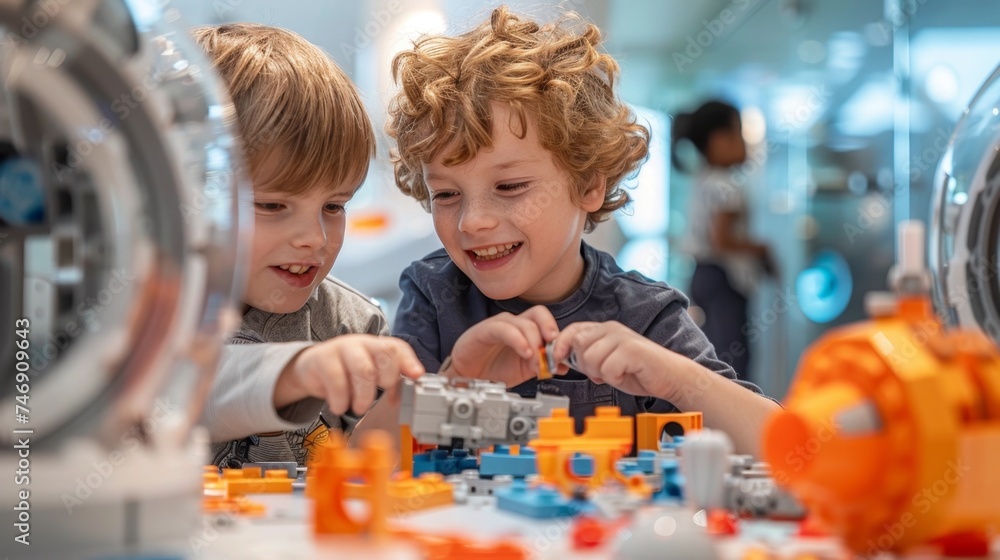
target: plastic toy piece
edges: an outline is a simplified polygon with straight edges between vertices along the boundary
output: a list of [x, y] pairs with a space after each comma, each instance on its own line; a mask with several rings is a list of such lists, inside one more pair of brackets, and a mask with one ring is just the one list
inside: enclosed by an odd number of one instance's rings
[[558, 490], [548, 485], [530, 486], [523, 480], [515, 480], [510, 486], [499, 488], [496, 491], [498, 509], [538, 519], [573, 516], [581, 511], [580, 505], [562, 496]]
[[411, 472], [415, 477], [425, 473], [439, 473], [445, 475], [458, 474], [465, 470], [478, 468], [478, 462], [474, 456], [469, 456], [469, 451], [462, 449], [456, 449], [451, 451], [436, 449], [431, 451], [414, 455]]
[[607, 542], [611, 534], [618, 528], [619, 524], [610, 524], [588, 516], [581, 516], [576, 519], [571, 530], [571, 537], [572, 547], [577, 550], [583, 550], [597, 548]]
[[264, 505], [258, 502], [252, 501], [244, 496], [237, 496], [233, 498], [225, 498], [214, 496], [205, 496], [203, 503], [203, 512], [211, 514], [219, 514], [223, 513], [243, 515], [249, 517], [261, 517], [266, 513], [266, 509]]
[[551, 379], [556, 366], [552, 357], [551, 344], [553, 343], [550, 343], [539, 350], [539, 370], [537, 378], [539, 380], [544, 380]]
[[493, 496], [498, 488], [509, 486], [515, 479], [509, 475], [497, 475], [492, 478], [481, 478], [479, 470], [467, 470], [458, 475], [447, 476], [444, 480], [452, 486], [455, 503], [465, 503], [470, 496]]
[[636, 415], [636, 436], [637, 450], [651, 450], [656, 451], [660, 449], [660, 442], [664, 439], [662, 435], [669, 435], [673, 438], [680, 436], [684, 436], [693, 431], [701, 430], [703, 426], [702, 412], [687, 412], [685, 413], [640, 413]]
[[538, 419], [548, 416], [553, 409], [569, 407], [569, 398], [539, 393], [535, 399], [524, 399], [514, 393], [508, 393], [503, 383], [447, 377], [431, 374], [415, 380], [404, 380], [401, 400], [400, 423], [409, 427], [413, 439], [424, 444], [449, 445], [477, 449], [498, 444], [524, 444], [534, 436]]
[[799, 523], [797, 535], [802, 538], [824, 538], [829, 537], [829, 533], [816, 518], [815, 516], [809, 515]]
[[704, 430], [687, 437], [681, 446], [681, 455], [680, 460], [682, 472], [686, 473], [684, 480], [684, 495], [690, 506], [696, 509], [720, 509], [725, 505], [726, 473], [730, 466], [729, 456], [732, 452], [732, 443], [724, 432], [713, 430]]
[[268, 472], [274, 470], [284, 470], [288, 478], [296, 479], [298, 476], [298, 464], [295, 462], [258, 462], [248, 463], [250, 462], [242, 464], [244, 469], [252, 467], [260, 468], [264, 472]]
[[[566, 409], [553, 410], [551, 418], [541, 418], [538, 423], [539, 437], [530, 443], [536, 454], [538, 471], [540, 481], [554, 485], [569, 496], [580, 486], [593, 489], [610, 482], [626, 485], [628, 481], [616, 468], [616, 463], [631, 450], [633, 439], [631, 418], [621, 416], [618, 407], [597, 407], [594, 416], [585, 419], [585, 429], [582, 435], [575, 435], [574, 422]], [[587, 477], [579, 476], [573, 472], [571, 460], [578, 453], [584, 453], [593, 459], [593, 475]]]
[[[358, 449], [347, 449], [345, 439], [339, 433], [331, 431], [328, 445], [319, 448], [316, 459], [310, 467], [307, 482], [307, 488], [313, 499], [313, 526], [315, 535], [348, 534], [365, 534], [375, 537], [381, 537], [387, 534], [386, 522], [389, 511], [388, 483], [393, 462], [391, 456], [391, 437], [384, 432], [374, 431], [364, 433]], [[345, 502], [348, 496], [348, 483], [359, 478], [366, 482], [361, 492], [368, 505], [368, 515], [359, 519], [353, 517], [346, 511]]]
[[496, 445], [493, 452], [485, 452], [480, 454], [480, 461], [479, 472], [480, 476], [510, 475], [516, 478], [520, 478], [537, 473], [537, 468], [534, 450], [526, 447], [521, 449], [519, 455], [513, 455], [506, 446]]
[[[454, 504], [452, 485], [444, 481], [444, 476], [439, 473], [425, 473], [419, 477], [415, 478], [405, 471], [401, 471], [394, 474], [388, 484], [386, 490], [388, 497], [388, 512], [392, 515], [402, 515], [421, 510]], [[344, 487], [344, 498], [349, 499], [364, 499], [368, 490], [368, 484], [360, 482], [348, 482]]]
[[[819, 339], [803, 356], [784, 409], [776, 413], [765, 427], [762, 447], [779, 483], [786, 484], [825, 525], [856, 553], [872, 555], [882, 550], [901, 552], [922, 545], [967, 539], [984, 539], [1000, 522], [1000, 478], [993, 474], [1000, 459], [1000, 351], [979, 331], [945, 330], [933, 312], [929, 297], [917, 289], [925, 284], [912, 265], [893, 277], [899, 290], [893, 309], [869, 322], [842, 327]], [[898, 239], [923, 239], [914, 235], [899, 235]], [[909, 246], [899, 254], [915, 252]]]
[[738, 532], [736, 521], [732, 514], [727, 511], [718, 509], [708, 511], [707, 518], [707, 531], [711, 534], [717, 536], [729, 536], [736, 535]]
[[770, 560], [770, 556], [767, 551], [761, 548], [757, 547], [753, 547], [748, 549], [743, 552], [741, 560]]
[[422, 557], [428, 560], [528, 560], [529, 556], [524, 548], [512, 542], [502, 541], [487, 543], [471, 540], [467, 538], [455, 535], [444, 535], [420, 533], [408, 530], [397, 529], [392, 531], [394, 536], [411, 540], [421, 549]]
[[247, 494], [264, 493], [291, 493], [293, 489], [292, 484], [295, 479], [287, 478], [285, 470], [269, 471], [262, 476], [261, 467], [246, 467], [242, 469], [223, 469], [216, 475], [206, 469], [203, 476], [206, 493], [225, 499]]
[[730, 512], [741, 518], [762, 518], [791, 521], [805, 519], [807, 512], [801, 503], [786, 490], [778, 486], [774, 479], [769, 477], [739, 476], [731, 476], [726, 478], [724, 507]]
[[685, 478], [681, 475], [679, 465], [676, 459], [661, 461], [662, 485], [661, 489], [653, 498], [660, 500], [681, 501], [684, 497], [684, 482]]

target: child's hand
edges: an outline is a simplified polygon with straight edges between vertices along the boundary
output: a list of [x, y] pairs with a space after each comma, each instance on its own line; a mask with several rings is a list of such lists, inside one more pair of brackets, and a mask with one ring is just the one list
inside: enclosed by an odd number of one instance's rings
[[451, 367], [442, 374], [502, 382], [510, 388], [537, 376], [539, 369], [539, 350], [549, 341], [554, 339], [559, 331], [557, 323], [547, 307], [538, 305], [519, 315], [504, 313], [485, 319], [466, 331], [456, 342], [451, 355]]
[[[553, 353], [555, 360], [560, 363], [568, 359], [572, 352], [576, 368], [596, 383], [606, 383], [628, 394], [654, 396], [669, 400], [676, 390], [669, 373], [671, 364], [678, 356], [618, 322], [580, 322], [572, 324], [562, 330], [554, 342]], [[558, 374], [565, 373], [565, 366], [560, 366]]]
[[286, 367], [279, 378], [275, 393], [275, 403], [276, 407], [310, 396], [326, 400], [331, 411], [335, 414], [345, 414], [348, 410], [360, 415], [370, 408], [376, 397], [377, 388], [382, 388], [392, 398], [403, 376], [415, 379], [426, 372], [410, 346], [402, 340], [391, 337], [357, 334], [351, 334], [336, 337], [309, 347], [298, 354]]

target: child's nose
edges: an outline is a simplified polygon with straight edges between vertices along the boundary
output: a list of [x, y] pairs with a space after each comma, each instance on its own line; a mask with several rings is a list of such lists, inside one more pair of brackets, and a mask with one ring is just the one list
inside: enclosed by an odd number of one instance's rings
[[463, 204], [459, 225], [459, 230], [466, 233], [495, 227], [498, 223], [496, 208], [486, 202], [473, 200]]
[[297, 245], [302, 247], [319, 248], [326, 245], [328, 237], [327, 238], [326, 225], [322, 218], [314, 220], [303, 220], [303, 221], [295, 240]]

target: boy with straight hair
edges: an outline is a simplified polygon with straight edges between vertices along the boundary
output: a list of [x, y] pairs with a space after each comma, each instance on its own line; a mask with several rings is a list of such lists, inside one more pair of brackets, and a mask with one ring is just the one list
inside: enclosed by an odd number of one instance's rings
[[375, 302], [327, 275], [343, 245], [346, 221], [345, 207], [363, 183], [375, 151], [375, 133], [354, 85], [324, 52], [290, 31], [256, 24], [229, 24], [196, 29], [193, 34], [229, 87], [254, 187], [255, 225], [242, 324], [224, 350], [221, 365], [202, 420], [213, 439], [213, 464], [239, 468], [244, 462], [289, 461], [306, 464], [315, 448], [326, 441], [330, 428], [349, 433], [380, 392], [398, 386], [401, 374], [416, 378], [424, 371], [408, 344], [388, 335], [387, 320]]

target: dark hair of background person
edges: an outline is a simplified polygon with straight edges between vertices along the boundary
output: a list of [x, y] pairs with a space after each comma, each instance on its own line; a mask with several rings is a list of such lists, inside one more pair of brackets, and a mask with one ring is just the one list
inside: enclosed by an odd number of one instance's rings
[[675, 168], [684, 172], [688, 172], [683, 163], [678, 157], [677, 144], [683, 140], [689, 140], [703, 156], [707, 156], [708, 143], [713, 133], [719, 130], [732, 130], [739, 122], [740, 114], [737, 108], [730, 104], [722, 101], [712, 100], [703, 104], [694, 111], [689, 113], [679, 113], [674, 118], [671, 137], [671, 159]]

